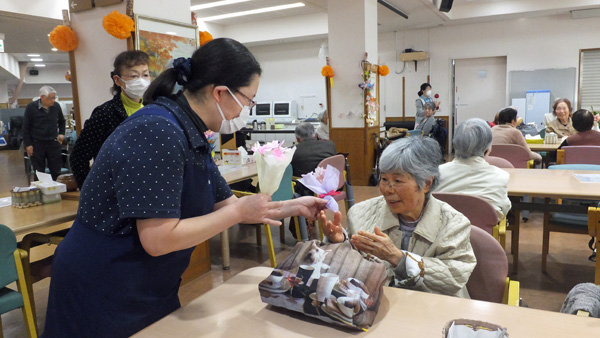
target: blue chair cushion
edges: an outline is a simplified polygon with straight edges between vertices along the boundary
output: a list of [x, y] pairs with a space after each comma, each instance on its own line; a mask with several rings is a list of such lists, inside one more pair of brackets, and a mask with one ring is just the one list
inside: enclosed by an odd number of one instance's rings
[[23, 298], [21, 294], [17, 292], [5, 287], [5, 288], [0, 289], [0, 314], [2, 314], [24, 306]]

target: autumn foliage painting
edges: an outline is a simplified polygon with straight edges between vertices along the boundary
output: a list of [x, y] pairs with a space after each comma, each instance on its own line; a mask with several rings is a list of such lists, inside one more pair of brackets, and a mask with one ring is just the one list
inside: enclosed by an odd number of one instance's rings
[[193, 38], [182, 37], [140, 30], [138, 38], [139, 40], [139, 50], [146, 52], [150, 58], [149, 68], [152, 78], [156, 78], [166, 67], [169, 60], [179, 57], [190, 57], [197, 48], [197, 40]]

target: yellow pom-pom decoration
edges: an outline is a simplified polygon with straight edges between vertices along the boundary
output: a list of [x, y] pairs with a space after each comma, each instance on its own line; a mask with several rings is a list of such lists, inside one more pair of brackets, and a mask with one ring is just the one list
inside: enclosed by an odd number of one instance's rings
[[59, 25], [50, 32], [49, 36], [49, 40], [52, 45], [59, 50], [64, 51], [71, 51], [75, 49], [78, 45], [78, 41], [76, 36], [74, 32], [68, 27], [64, 25]]
[[126, 39], [131, 36], [131, 34], [134, 30], [134, 22], [129, 16], [122, 14], [115, 10], [104, 17], [102, 23], [103, 27], [107, 33], [118, 39]]
[[389, 68], [385, 65], [381, 65], [383, 66], [380, 66], [378, 71], [381, 76], [385, 76], [389, 74]]
[[327, 65], [322, 68], [321, 74], [326, 77], [330, 77], [330, 78], [334, 77], [334, 73], [332, 67], [328, 65]]
[[210, 41], [214, 40], [213, 39], [213, 36], [207, 31], [200, 31], [199, 35], [200, 41], [200, 45], [202, 46]]

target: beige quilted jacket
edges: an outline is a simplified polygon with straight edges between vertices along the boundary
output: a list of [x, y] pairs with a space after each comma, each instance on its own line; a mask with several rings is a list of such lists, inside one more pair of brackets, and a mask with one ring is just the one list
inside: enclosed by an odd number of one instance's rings
[[[419, 283], [407, 286], [423, 291], [469, 298], [466, 288], [466, 284], [476, 264], [476, 260], [470, 242], [470, 223], [468, 219], [445, 202], [429, 197], [422, 217], [409, 241], [408, 252], [422, 257], [424, 268], [424, 275]], [[361, 230], [373, 232], [376, 225], [393, 240], [396, 246], [400, 248], [402, 232], [399, 227], [398, 215], [391, 212], [386, 203], [384, 197], [380, 196], [354, 205], [348, 213], [348, 234], [354, 234]], [[385, 262], [390, 277], [394, 276], [396, 281], [408, 279], [405, 272], [403, 276], [400, 271], [405, 271], [402, 261], [397, 268]]]

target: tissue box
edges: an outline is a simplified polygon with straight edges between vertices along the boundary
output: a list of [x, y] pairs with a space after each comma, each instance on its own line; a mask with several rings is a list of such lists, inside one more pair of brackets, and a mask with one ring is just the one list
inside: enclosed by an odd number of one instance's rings
[[224, 164], [231, 165], [240, 165], [248, 163], [248, 157], [247, 153], [245, 153], [239, 150], [236, 150], [222, 149], [221, 152], [224, 163]]
[[48, 195], [59, 194], [59, 198], [61, 192], [66, 192], [66, 185], [62, 183], [56, 182], [47, 182], [35, 181], [30, 184], [34, 186], [38, 187], [41, 191], [43, 195]]

